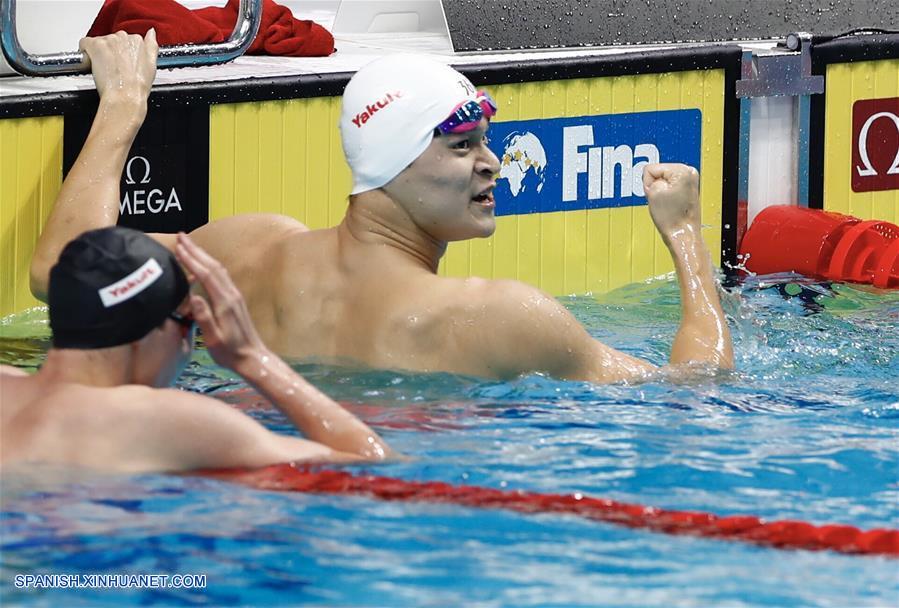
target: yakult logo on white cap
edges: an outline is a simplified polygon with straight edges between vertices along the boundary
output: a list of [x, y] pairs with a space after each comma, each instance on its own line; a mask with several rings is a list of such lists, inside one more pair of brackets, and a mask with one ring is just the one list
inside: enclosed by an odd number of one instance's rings
[[116, 305], [137, 295], [158, 280], [163, 275], [163, 270], [155, 259], [152, 258], [136, 270], [122, 279], [98, 290], [101, 300], [106, 308]]
[[392, 102], [402, 97], [402, 91], [394, 91], [388, 93], [382, 98], [375, 102], [366, 105], [364, 111], [356, 114], [352, 121], [359, 129], [380, 110], [386, 107]]
[[382, 187], [398, 175], [424, 152], [433, 139], [434, 128], [450, 116], [461, 101], [471, 98], [467, 91], [474, 89], [463, 75], [449, 66], [428, 56], [399, 53], [380, 57], [362, 67], [350, 80], [343, 94], [340, 120], [341, 144], [353, 177], [352, 195]]

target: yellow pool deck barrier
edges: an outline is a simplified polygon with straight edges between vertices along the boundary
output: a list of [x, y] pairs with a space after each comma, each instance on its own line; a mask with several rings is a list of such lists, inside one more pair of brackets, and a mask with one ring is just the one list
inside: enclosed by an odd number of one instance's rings
[[[241, 213], [268, 212], [292, 215], [312, 228], [332, 227], [342, 219], [350, 186], [350, 172], [343, 158], [338, 129], [339, 94], [349, 75], [341, 72], [324, 95], [307, 90], [285, 77], [279, 85], [292, 87], [289, 96], [246, 79], [218, 84], [212, 93], [202, 81], [171, 95], [164, 84], [152, 93], [146, 131], [153, 131], [152, 142], [136, 143], [131, 159], [138, 159], [123, 182], [123, 218], [144, 229], [170, 231], [186, 228], [181, 214], [202, 205], [202, 222]], [[726, 200], [725, 156], [728, 149], [726, 129], [736, 133], [738, 114], [727, 104], [738, 69], [739, 50], [734, 47], [641, 52], [639, 64], [630, 53], [623, 62], [615, 55], [579, 53], [569, 65], [554, 63], [530, 81], [521, 81], [535, 70], [533, 64], [490, 62], [487, 72], [472, 62], [456, 67], [493, 94], [500, 107], [495, 125], [513, 121], [524, 124], [562, 118], [587, 121], [614, 116], [654, 118], [659, 111], [692, 110], [701, 117], [695, 128], [697, 162], [702, 170], [703, 234], [717, 264], [722, 260], [722, 219]], [[497, 233], [491, 238], [451, 244], [439, 272], [448, 275], [516, 278], [536, 285], [554, 295], [597, 293], [672, 271], [671, 260], [653, 226], [644, 202], [598, 207], [585, 198], [569, 211], [507, 213], [498, 217]], [[20, 97], [0, 101], [14, 117], [0, 119], [0, 189], [2, 193], [3, 277], [0, 315], [7, 315], [37, 304], [28, 291], [28, 265], [33, 246], [60, 186], [65, 165], [72, 161], [89, 126], [96, 100], [76, 91], [57, 107]], [[157, 184], [159, 160], [172, 155], [178, 144], [189, 145], [186, 165], [205, 154], [202, 177], [189, 165], [181, 181], [208, 180], [207, 201], [184, 195], [182, 187]], [[169, 124], [187, 98], [196, 117], [199, 106], [208, 108], [208, 141], [167, 142], [158, 133], [177, 130]], [[559, 149], [548, 151], [548, 165], [560, 165]], [[169, 191], [175, 192], [177, 207], [162, 209]], [[667, 72], [652, 69], [674, 65]], [[61, 115], [39, 116], [57, 110]], [[168, 214], [172, 221], [160, 227]], [[252, 99], [232, 103], [231, 98]]]
[[[899, 224], [899, 170], [894, 170], [894, 182], [889, 189], [875, 190], [853, 182], [865, 168], [858, 155], [860, 145], [870, 150], [869, 156], [879, 152], [886, 162], [870, 168], [883, 174], [881, 178], [889, 179], [887, 173], [894, 164], [899, 165], [899, 118], [899, 59], [832, 63], [826, 66], [827, 92], [825, 99], [824, 139], [823, 204], [824, 209], [868, 219], [879, 219]], [[867, 118], [881, 114], [869, 126], [865, 143], [859, 144], [860, 130], [853, 120], [853, 115], [859, 111], [865, 114], [858, 117], [862, 129]], [[878, 138], [870, 132], [882, 126], [886, 141]], [[893, 129], [894, 137], [889, 141], [889, 129]], [[862, 104], [873, 103], [867, 111]]]
[[[446, 275], [520, 279], [556, 295], [599, 293], [671, 272], [673, 263], [652, 224], [641, 192], [633, 191], [625, 176], [653, 155], [639, 158], [638, 150], [654, 149], [662, 162], [690, 160], [700, 167], [704, 239], [717, 265], [734, 264], [740, 217], [741, 129], [749, 128], [735, 92], [747, 51], [738, 44], [719, 43], [456, 56], [443, 49], [436, 54], [492, 93], [499, 106], [493, 129], [505, 133], [510, 124], [545, 134], [589, 124], [599, 138], [593, 147], [568, 147], [551, 137], [544, 142], [545, 166], [539, 166], [543, 199], [550, 197], [568, 153], [609, 163], [622, 145], [633, 162], [607, 165], [612, 191], [606, 191], [591, 170], [574, 176], [575, 198], [552, 200], [546, 208], [527, 207], [517, 193], [498, 202], [497, 232], [491, 238], [451, 244], [438, 272]], [[350, 186], [350, 172], [343, 158], [338, 128], [341, 92], [351, 74], [375, 54], [368, 47], [363, 53], [313, 59], [242, 58], [224, 67], [159, 71], [147, 119], [129, 158], [129, 172], [123, 176], [123, 223], [150, 231], [190, 230], [205, 222], [241, 213], [270, 212], [292, 215], [312, 228], [332, 227], [342, 219]], [[4, 77], [0, 79], [0, 318], [37, 305], [28, 288], [28, 268], [34, 245], [68, 168], [80, 149], [98, 100], [85, 77], [59, 77], [42, 89], [27, 77]], [[892, 145], [888, 133], [892, 104], [899, 103], [899, 35], [875, 35], [823, 44], [813, 61], [813, 73], [825, 76], [825, 93], [811, 96], [811, 130], [808, 142], [809, 205], [892, 222], [899, 220], [899, 186], [887, 180], [884, 155], [899, 155], [899, 150], [868, 154], [875, 181], [858, 181], [858, 121], [854, 108], [862, 108], [879, 123], [866, 131]], [[604, 139], [603, 124], [626, 134], [631, 123], [651, 135], [641, 149], [638, 141]], [[899, 142], [899, 104], [895, 118]], [[503, 157], [502, 141], [494, 150]]]
[[29, 267], [34, 246], [62, 183], [62, 158], [63, 118], [58, 116], [14, 119], [0, 119], [0, 317], [23, 310], [38, 304], [29, 290]]

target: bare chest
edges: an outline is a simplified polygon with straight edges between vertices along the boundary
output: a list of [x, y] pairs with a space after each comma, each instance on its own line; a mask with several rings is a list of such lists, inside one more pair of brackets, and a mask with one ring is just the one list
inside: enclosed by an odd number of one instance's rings
[[290, 357], [340, 363], [359, 362], [371, 367], [429, 370], [439, 366], [440, 356], [452, 348], [451, 330], [454, 321], [441, 314], [440, 302], [408, 290], [408, 286], [392, 284], [386, 280], [379, 284], [359, 285], [331, 283], [327, 289], [321, 284], [298, 287], [290, 299], [282, 303], [277, 313], [272, 342], [279, 352]]

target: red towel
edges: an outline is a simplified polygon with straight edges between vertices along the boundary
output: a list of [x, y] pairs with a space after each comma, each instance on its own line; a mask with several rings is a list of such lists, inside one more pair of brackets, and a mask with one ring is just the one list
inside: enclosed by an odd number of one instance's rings
[[[237, 19], [239, 0], [228, 0], [226, 7], [211, 7], [189, 10], [174, 0], [105, 0], [104, 4], [86, 36], [100, 36], [119, 31], [143, 35], [151, 28], [155, 28], [160, 45], [168, 46], [177, 44], [221, 42], [229, 38]], [[295, 19], [288, 8], [278, 5], [272, 0], [263, 0], [262, 20], [258, 35], [246, 53], [288, 56], [328, 56], [334, 51], [334, 40], [330, 32], [314, 22]]]

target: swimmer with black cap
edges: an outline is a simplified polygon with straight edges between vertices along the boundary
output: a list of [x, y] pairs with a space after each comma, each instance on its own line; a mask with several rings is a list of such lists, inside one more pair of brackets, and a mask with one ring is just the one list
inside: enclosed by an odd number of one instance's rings
[[[255, 467], [295, 461], [379, 461], [391, 456], [391, 449], [373, 430], [315, 388], [265, 347], [250, 319], [244, 301], [223, 268], [183, 234], [179, 236], [174, 254], [146, 235], [130, 229], [112, 227], [86, 232], [68, 244], [50, 273], [49, 312], [53, 344], [41, 369], [31, 376], [9, 366], [0, 366], [0, 399], [3, 405], [0, 432], [0, 463], [4, 466], [35, 463], [70, 465], [120, 472], [177, 471], [229, 467]], [[213, 360], [238, 374], [285, 414], [306, 439], [271, 432], [250, 417], [211, 397], [168, 388], [190, 359], [197, 324]], [[207, 295], [190, 295], [188, 281], [178, 259]]]
[[[539, 371], [560, 378], [599, 382], [636, 381], [654, 376], [655, 366], [596, 341], [559, 301], [527, 284], [513, 280], [460, 279], [438, 276], [438, 266], [449, 242], [490, 236], [496, 229], [493, 194], [500, 165], [485, 139], [497, 105], [465, 76], [439, 60], [422, 56], [390, 55], [367, 64], [350, 79], [343, 96], [339, 130], [353, 180], [346, 216], [337, 227], [311, 231], [291, 217], [257, 214], [214, 220], [191, 235], [230, 271], [266, 341], [280, 354], [331, 362], [353, 361], [374, 367], [449, 372], [503, 378]], [[83, 41], [83, 48], [103, 69], [94, 71], [102, 105], [81, 155], [88, 160], [70, 172], [37, 248], [32, 268], [32, 292], [44, 298], [48, 266], [72, 231], [116, 224], [118, 217], [118, 185], [130, 145], [145, 114], [152, 78], [151, 44], [119, 45], [115, 37]], [[692, 374], [695, 367], [727, 370], [733, 366], [731, 337], [719, 299], [711, 259], [701, 234], [698, 172], [682, 164], [647, 165], [643, 177], [649, 210], [635, 209], [635, 213], [649, 213], [674, 262], [681, 293], [681, 324], [671, 346], [670, 365]], [[172, 235], [153, 235], [171, 248]]]

